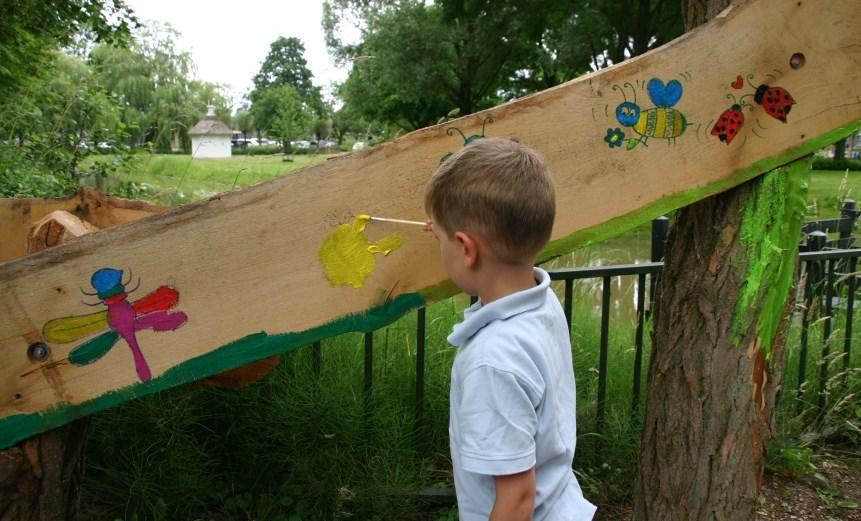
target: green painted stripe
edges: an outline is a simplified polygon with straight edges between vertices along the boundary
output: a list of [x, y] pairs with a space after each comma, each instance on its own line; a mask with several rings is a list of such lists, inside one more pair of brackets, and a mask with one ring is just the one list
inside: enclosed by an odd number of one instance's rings
[[350, 332], [372, 332], [393, 322], [408, 312], [426, 305], [425, 297], [417, 293], [402, 294], [383, 305], [377, 306], [359, 314], [349, 315], [323, 325], [301, 332], [270, 335], [264, 332], [255, 333], [218, 348], [206, 354], [182, 363], [149, 382], [135, 384], [106, 393], [92, 400], [79, 404], [62, 404], [40, 413], [13, 415], [0, 420], [0, 449], [9, 447], [34, 435], [60, 426], [71, 421], [121, 404], [130, 400], [204, 378], [274, 355], [284, 353], [326, 338]]

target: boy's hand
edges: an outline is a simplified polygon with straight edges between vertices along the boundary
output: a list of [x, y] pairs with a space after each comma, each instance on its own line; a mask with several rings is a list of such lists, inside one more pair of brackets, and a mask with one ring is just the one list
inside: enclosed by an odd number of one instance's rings
[[494, 476], [496, 494], [496, 498], [489, 521], [532, 521], [536, 488], [535, 467], [531, 469], [517, 474], [498, 476]]

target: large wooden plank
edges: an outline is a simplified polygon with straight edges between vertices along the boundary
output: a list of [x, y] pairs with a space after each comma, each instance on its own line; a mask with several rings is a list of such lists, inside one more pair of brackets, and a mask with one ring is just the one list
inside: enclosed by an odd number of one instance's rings
[[[449, 292], [433, 238], [416, 226], [369, 223], [363, 235], [372, 243], [385, 239], [392, 251], [386, 256], [358, 246], [346, 254], [347, 264], [374, 261], [374, 270], [346, 285], [332, 286], [317, 254], [327, 237], [360, 213], [423, 220], [422, 195], [428, 177], [444, 155], [461, 147], [464, 141], [446, 130], [458, 126], [467, 136], [478, 133], [489, 115], [486, 135], [516, 138], [545, 155], [556, 183], [559, 212], [546, 257], [621, 231], [669, 210], [724, 190], [857, 130], [861, 119], [861, 25], [856, 0], [813, 1], [758, 0], [733, 8], [709, 24], [647, 55], [546, 91], [453, 122], [424, 129], [372, 149], [340, 157], [283, 178], [84, 237], [60, 247], [0, 265], [0, 447], [72, 419], [154, 391], [191, 381], [343, 331], [372, 329]], [[123, 278], [132, 301], [162, 286], [179, 301], [164, 300], [160, 317], [114, 323], [115, 346], [89, 365], [74, 365], [107, 348], [97, 344], [86, 346], [86, 357], [73, 350], [96, 335], [99, 322], [49, 322], [124, 307], [125, 298], [109, 295], [114, 275]], [[711, 132], [718, 118], [735, 103], [728, 96], [743, 101], [744, 122], [735, 138], [722, 140]], [[28, 346], [46, 339], [52, 352], [47, 362], [28, 359]], [[95, 283], [104, 295], [92, 296], [91, 276], [105, 267], [125, 273], [100, 272]], [[767, 90], [756, 104], [753, 95], [762, 83], [785, 90]], [[142, 328], [126, 340], [117, 332], [131, 325]], [[804, 65], [792, 69], [789, 57], [803, 52]], [[63, 344], [77, 331], [89, 331], [89, 335]], [[795, 102], [788, 114], [776, 111], [789, 105], [784, 92]], [[387, 240], [398, 234], [404, 245]], [[360, 230], [339, 229], [348, 236]]]

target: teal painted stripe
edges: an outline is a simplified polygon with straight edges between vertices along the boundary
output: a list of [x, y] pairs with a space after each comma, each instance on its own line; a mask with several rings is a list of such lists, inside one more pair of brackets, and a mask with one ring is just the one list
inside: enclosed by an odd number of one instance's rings
[[106, 393], [92, 400], [79, 404], [62, 404], [41, 413], [13, 415], [0, 420], [0, 449], [8, 447], [42, 432], [58, 427], [71, 421], [121, 404], [130, 400], [214, 375], [270, 356], [287, 352], [323, 339], [350, 332], [372, 332], [393, 322], [410, 311], [426, 305], [426, 300], [420, 293], [402, 294], [383, 305], [377, 306], [359, 314], [349, 315], [323, 325], [305, 331], [272, 335], [262, 332], [249, 335], [170, 369], [160, 376], [148, 382], [136, 384]]

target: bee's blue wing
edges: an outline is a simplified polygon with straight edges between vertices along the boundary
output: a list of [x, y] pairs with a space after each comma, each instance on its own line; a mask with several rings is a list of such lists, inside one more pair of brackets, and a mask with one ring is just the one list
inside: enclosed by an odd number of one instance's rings
[[665, 85], [662, 81], [656, 78], [652, 78], [648, 83], [647, 88], [650, 97], [655, 106], [662, 107], [672, 107], [681, 99], [683, 92], [683, 85], [677, 80], [672, 80]]

